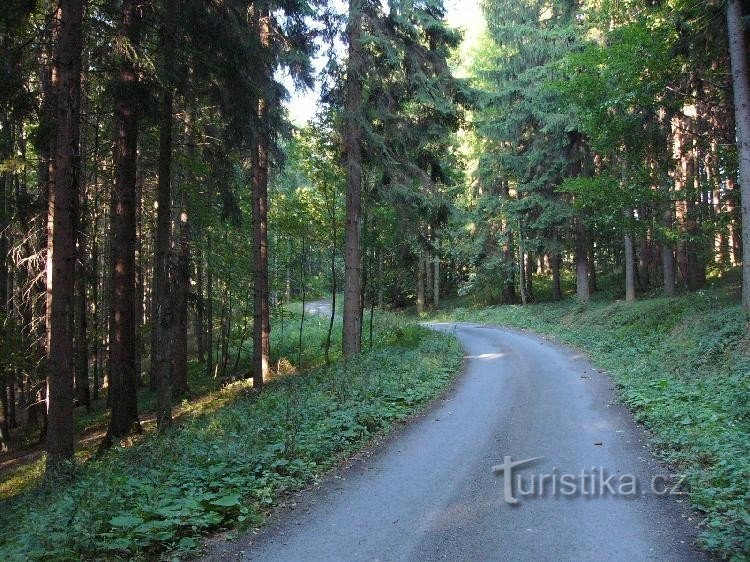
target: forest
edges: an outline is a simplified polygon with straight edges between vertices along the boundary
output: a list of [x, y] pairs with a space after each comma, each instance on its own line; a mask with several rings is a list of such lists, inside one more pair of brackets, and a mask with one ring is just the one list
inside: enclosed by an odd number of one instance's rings
[[[0, 11], [0, 449], [0, 557], [7, 560], [178, 559], [207, 553], [216, 560], [217, 532], [239, 537], [260, 529], [296, 493], [320, 482], [396, 427], [421, 427], [419, 415], [445, 420], [431, 409], [471, 384], [474, 361], [512, 356], [510, 331], [477, 354], [461, 330], [473, 323], [539, 334], [586, 354], [648, 437], [649, 456], [686, 482], [691, 526], [683, 542], [696, 550], [667, 559], [750, 558], [750, 84], [747, 40], [750, 5], [743, 0], [157, 0], [5, 0]], [[365, 559], [417, 559], [400, 545], [375, 543]], [[542, 559], [466, 549], [448, 559]], [[274, 553], [257, 559], [303, 560], [270, 532]], [[355, 559], [355, 551], [329, 556], [310, 550], [309, 559]], [[512, 440], [513, 451], [493, 450], [497, 459], [526, 452]], [[556, 420], [553, 405], [538, 414]], [[559, 554], [547, 559], [596, 559]]]

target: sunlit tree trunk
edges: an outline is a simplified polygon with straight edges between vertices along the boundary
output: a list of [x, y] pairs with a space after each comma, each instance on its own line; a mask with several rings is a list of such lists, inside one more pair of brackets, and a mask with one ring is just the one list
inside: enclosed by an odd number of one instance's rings
[[[268, 157], [270, 128], [268, 112], [268, 99], [262, 95], [258, 101], [257, 117], [259, 130], [253, 156], [253, 252], [254, 282], [253, 339], [253, 384], [255, 388], [262, 389], [264, 381], [268, 376], [270, 364], [270, 318], [269, 295], [268, 260]], [[260, 14], [259, 27], [261, 45], [266, 51], [270, 45], [271, 24], [269, 11], [265, 10]], [[267, 61], [264, 61], [262, 74], [263, 84], [266, 88], [271, 79], [271, 72]]]
[[79, 187], [80, 157], [79, 135], [80, 131], [80, 103], [83, 5], [81, 0], [60, 0], [58, 12], [59, 31], [54, 76], [57, 106], [54, 190], [50, 192], [50, 213], [51, 237], [48, 243], [48, 270], [47, 274], [49, 358], [48, 387], [47, 466], [51, 467], [73, 456], [74, 448], [73, 391], [74, 381], [73, 335], [69, 329], [69, 319], [74, 313], [74, 288], [75, 232], [73, 226], [73, 208], [78, 197]]
[[727, 0], [727, 16], [729, 47], [732, 71], [736, 133], [736, 139], [739, 156], [739, 172], [741, 192], [742, 216], [743, 277], [742, 294], [743, 308], [750, 313], [750, 86], [748, 73], [747, 50], [741, 0]]
[[343, 336], [343, 352], [346, 358], [358, 354], [362, 346], [360, 337], [362, 323], [361, 292], [362, 278], [360, 249], [362, 160], [361, 142], [362, 138], [362, 127], [361, 123], [363, 54], [361, 48], [362, 0], [349, 0], [349, 19], [347, 27], [348, 53], [345, 111], [345, 123], [344, 142], [346, 153], [346, 165], [347, 181], [344, 261], [345, 265]]

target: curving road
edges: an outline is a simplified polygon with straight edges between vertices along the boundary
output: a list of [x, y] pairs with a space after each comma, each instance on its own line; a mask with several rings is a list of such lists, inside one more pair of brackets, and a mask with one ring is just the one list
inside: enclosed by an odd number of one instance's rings
[[[659, 497], [650, 490], [664, 491], [659, 475], [669, 473], [655, 461], [645, 446], [645, 437], [622, 406], [616, 405], [611, 381], [576, 352], [529, 333], [467, 324], [432, 324], [435, 329], [455, 332], [466, 352], [466, 369], [449, 396], [348, 468], [299, 498], [294, 509], [282, 510], [260, 534], [216, 547], [208, 558], [268, 561], [441, 560], [696, 560], [704, 557], [691, 546], [695, 529], [683, 496]], [[513, 470], [510, 491], [506, 491], [506, 472], [492, 472], [509, 457], [515, 462], [543, 457]], [[545, 494], [539, 493], [539, 479], [545, 477]], [[529, 493], [533, 481], [536, 493]]]

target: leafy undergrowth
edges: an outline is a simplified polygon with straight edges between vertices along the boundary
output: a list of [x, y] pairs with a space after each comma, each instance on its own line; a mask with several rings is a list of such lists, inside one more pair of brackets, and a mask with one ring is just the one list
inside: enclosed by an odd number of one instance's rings
[[622, 399], [652, 434], [654, 448], [664, 459], [687, 476], [693, 506], [705, 514], [704, 528], [699, 540], [704, 548], [720, 556], [741, 559], [750, 553], [750, 342], [742, 309], [723, 287], [674, 298], [651, 298], [633, 303], [596, 301], [584, 306], [574, 300], [521, 307], [457, 308], [442, 314], [442, 319], [491, 323], [528, 329], [548, 335], [585, 351], [618, 383]]
[[[201, 537], [216, 529], [245, 528], [259, 524], [281, 493], [302, 488], [341, 459], [364, 445], [369, 439], [412, 414], [449, 384], [460, 368], [462, 354], [455, 339], [402, 322], [393, 315], [379, 314], [373, 348], [347, 364], [340, 363], [273, 380], [260, 396], [251, 393], [247, 382], [236, 382], [206, 401], [177, 427], [160, 435], [150, 435], [128, 448], [117, 448], [102, 457], [72, 468], [70, 477], [44, 482], [36, 488], [4, 503], [1, 516], [0, 560], [172, 557], [199, 547]], [[310, 322], [304, 333], [311, 357], [318, 357], [326, 325], [321, 318]], [[277, 348], [292, 344], [277, 342]]]

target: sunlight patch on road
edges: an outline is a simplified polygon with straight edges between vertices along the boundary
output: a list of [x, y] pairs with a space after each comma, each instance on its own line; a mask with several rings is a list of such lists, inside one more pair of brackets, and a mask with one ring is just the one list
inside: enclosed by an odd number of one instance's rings
[[465, 359], [490, 360], [501, 358], [507, 356], [507, 353], [485, 353], [485, 354], [470, 356], [465, 356]]

